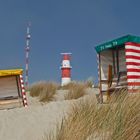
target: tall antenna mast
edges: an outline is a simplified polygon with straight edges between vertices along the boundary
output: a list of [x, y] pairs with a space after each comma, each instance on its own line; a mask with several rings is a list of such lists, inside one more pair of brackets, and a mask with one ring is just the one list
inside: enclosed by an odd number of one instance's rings
[[25, 48], [26, 52], [26, 58], [25, 71], [25, 85], [27, 89], [28, 86], [28, 77], [29, 63], [29, 58], [30, 44], [30, 38], [31, 40], [30, 29], [31, 23], [29, 22], [27, 26], [26, 40], [26, 50]]

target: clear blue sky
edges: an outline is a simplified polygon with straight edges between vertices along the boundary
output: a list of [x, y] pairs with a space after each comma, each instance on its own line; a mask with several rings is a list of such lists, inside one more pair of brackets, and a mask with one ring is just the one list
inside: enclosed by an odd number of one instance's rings
[[41, 80], [54, 81], [60, 82], [61, 75], [60, 74], [60, 69], [61, 57], [60, 52], [72, 52], [72, 80], [85, 80], [89, 77], [95, 77], [97, 80], [97, 72], [96, 53], [94, 49], [95, 46], [102, 43], [127, 34], [131, 34], [140, 36], [140, 0], [0, 0], [0, 69], [19, 68], [25, 68], [25, 48], [26, 26], [28, 21], [31, 21], [32, 25], [31, 30], [31, 49], [30, 56], [29, 79], [30, 83]]

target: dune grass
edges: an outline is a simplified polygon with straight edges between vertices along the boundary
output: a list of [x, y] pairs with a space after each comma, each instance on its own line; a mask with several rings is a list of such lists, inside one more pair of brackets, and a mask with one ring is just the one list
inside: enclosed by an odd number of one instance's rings
[[77, 103], [73, 105], [71, 113], [68, 118], [64, 118], [62, 122], [60, 127], [57, 127], [57, 131], [56, 135], [53, 135], [53, 133], [49, 136], [45, 136], [43, 140], [139, 140], [140, 138], [140, 94], [134, 95], [127, 95], [127, 94], [123, 92], [116, 96], [112, 96], [111, 101], [107, 104], [94, 104], [92, 97], [90, 100], [86, 100], [79, 103]]
[[38, 97], [40, 102], [46, 102], [51, 101], [56, 93], [56, 90], [67, 90], [68, 92], [68, 93], [64, 95], [64, 99], [66, 100], [77, 99], [85, 95], [86, 94], [86, 90], [87, 88], [91, 88], [92, 83], [88, 81], [82, 82], [75, 81], [70, 83], [66, 85], [61, 87], [60, 85], [54, 82], [38, 81], [40, 82], [35, 83], [30, 86], [28, 90], [29, 90], [31, 96], [34, 97]]
[[39, 101], [44, 102], [48, 102], [53, 100], [53, 97], [56, 93], [57, 87], [58, 89], [58, 84], [54, 82], [49, 82], [42, 81], [35, 83], [29, 88], [30, 94], [32, 97], [38, 97], [39, 99]]
[[81, 82], [72, 82], [62, 87], [62, 89], [64, 89], [68, 90], [68, 94], [65, 95], [65, 100], [77, 99], [85, 95], [86, 93], [86, 91], [85, 91], [87, 87], [87, 85], [85, 83]]

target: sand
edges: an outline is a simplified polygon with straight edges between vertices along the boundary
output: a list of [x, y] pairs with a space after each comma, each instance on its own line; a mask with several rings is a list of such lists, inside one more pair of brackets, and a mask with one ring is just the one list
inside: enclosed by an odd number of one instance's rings
[[[18, 108], [7, 110], [0, 110], [0, 140], [42, 140], [45, 133], [45, 135], [47, 135], [56, 128], [57, 124], [61, 123], [63, 116], [67, 117], [67, 113], [69, 113], [73, 104], [78, 102], [82, 100], [89, 99], [90, 99], [92, 95], [93, 98], [93, 92], [99, 92], [95, 90], [94, 91], [88, 90], [87, 93], [90, 93], [85, 96], [76, 100], [64, 100], [62, 94], [64, 94], [63, 91], [59, 92], [55, 98], [55, 99], [56, 100], [46, 104], [42, 104], [37, 101], [37, 99], [29, 97], [28, 95], [28, 99], [29, 107], [27, 108], [21, 107], [23, 108]], [[97, 102], [96, 100], [95, 98], [95, 102]]]

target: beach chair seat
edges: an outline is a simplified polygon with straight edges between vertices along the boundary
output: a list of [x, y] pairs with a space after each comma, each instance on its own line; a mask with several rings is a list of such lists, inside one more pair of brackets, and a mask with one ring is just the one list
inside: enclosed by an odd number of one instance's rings
[[[127, 86], [127, 75], [126, 71], [122, 71], [118, 73], [118, 77], [116, 76], [114, 76], [116, 77], [112, 79], [112, 83], [110, 87], [109, 86], [108, 90], [110, 90], [110, 91], [114, 89], [115, 91], [115, 89], [126, 88]], [[117, 77], [117, 80], [116, 78]], [[113, 83], [114, 83], [114, 84], [113, 85]]]
[[106, 89], [104, 88], [103, 90], [102, 87], [100, 92], [101, 94], [101, 102], [102, 102], [106, 101], [105, 102], [110, 100], [111, 94], [118, 91], [123, 89], [127, 89], [127, 72], [125, 71], [120, 71], [116, 74], [113, 74], [113, 70], [112, 65], [108, 65], [108, 76], [106, 80], [102, 80], [99, 82], [103, 85], [105, 85]]
[[15, 108], [20, 107], [24, 106], [23, 105], [23, 101], [22, 97], [15, 96], [15, 97], [10, 96], [5, 98], [0, 98], [0, 110], [7, 109]]
[[107, 100], [111, 100], [110, 99], [111, 94], [118, 91], [127, 89], [127, 72], [125, 71], [121, 71], [117, 74], [119, 75], [114, 75], [111, 82], [110, 86], [108, 86], [107, 93], [107, 97], [108, 95]]

